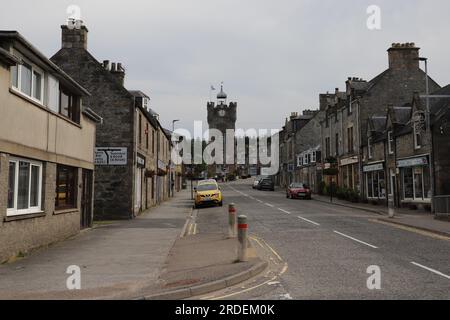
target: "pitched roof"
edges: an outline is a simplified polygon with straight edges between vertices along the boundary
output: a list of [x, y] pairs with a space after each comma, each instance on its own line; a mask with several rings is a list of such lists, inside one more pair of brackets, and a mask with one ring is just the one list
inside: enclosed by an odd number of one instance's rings
[[[90, 96], [90, 93], [77, 82], [43, 54], [35, 47], [22, 36], [19, 32], [15, 31], [10, 31], [0, 30], [0, 42], [5, 41], [16, 41], [29, 51], [41, 61], [48, 69], [52, 70], [59, 80], [63, 82], [74, 90], [79, 94], [83, 95]], [[1, 54], [5, 57], [5, 51]], [[11, 55], [8, 51], [9, 55]]]
[[129, 90], [130, 93], [135, 97], [141, 97], [149, 99], [151, 98], [143, 92], [139, 90]]
[[446, 86], [437, 91], [432, 93], [431, 95], [448, 96], [446, 99], [445, 97], [439, 98], [433, 98], [429, 100], [431, 100], [431, 104], [430, 109], [432, 114], [438, 114], [441, 109], [450, 107], [450, 89], [450, 84]]

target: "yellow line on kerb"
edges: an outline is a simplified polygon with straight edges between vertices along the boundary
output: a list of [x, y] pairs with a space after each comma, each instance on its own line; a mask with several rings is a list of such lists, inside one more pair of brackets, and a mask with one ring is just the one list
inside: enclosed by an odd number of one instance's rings
[[436, 239], [441, 240], [450, 241], [450, 237], [448, 237], [427, 231], [415, 228], [397, 224], [385, 221], [383, 221], [375, 219], [369, 219], [369, 221], [393, 227], [402, 230], [411, 232]]

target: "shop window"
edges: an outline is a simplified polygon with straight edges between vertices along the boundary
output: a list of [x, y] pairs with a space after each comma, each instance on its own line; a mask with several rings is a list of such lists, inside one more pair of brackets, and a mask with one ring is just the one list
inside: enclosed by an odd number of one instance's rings
[[372, 176], [373, 178], [372, 172], [368, 172], [367, 175], [367, 184], [368, 198], [373, 198], [373, 181]]
[[422, 168], [420, 167], [415, 167], [414, 170], [414, 194], [416, 199], [423, 199], [423, 181]]
[[77, 191], [78, 169], [76, 168], [62, 165], [58, 165], [57, 168], [56, 191], [55, 207], [57, 211], [58, 210], [69, 209], [77, 207]]
[[404, 168], [402, 171], [403, 179], [403, 183], [404, 199], [413, 199], [414, 197], [414, 186], [413, 169], [411, 168]]
[[11, 216], [18, 215], [35, 213], [40, 211], [42, 194], [42, 163], [23, 159], [18, 159], [12, 158], [9, 163], [8, 199], [7, 207], [7, 216]]

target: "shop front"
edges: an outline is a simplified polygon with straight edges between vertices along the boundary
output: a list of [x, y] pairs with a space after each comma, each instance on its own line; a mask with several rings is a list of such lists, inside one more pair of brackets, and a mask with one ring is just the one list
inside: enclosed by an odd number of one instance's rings
[[340, 160], [340, 166], [339, 170], [340, 174], [340, 187], [345, 188], [356, 190], [359, 190], [359, 156], [354, 156]]
[[366, 198], [369, 200], [380, 202], [385, 201], [386, 197], [386, 190], [385, 177], [384, 162], [379, 162], [377, 163], [371, 163], [363, 166], [363, 170], [365, 182]]
[[427, 204], [431, 203], [431, 184], [430, 173], [429, 158], [427, 154], [422, 156], [402, 159], [397, 160], [397, 167], [400, 172], [400, 183], [401, 187], [400, 194], [403, 204], [413, 203], [418, 203]]

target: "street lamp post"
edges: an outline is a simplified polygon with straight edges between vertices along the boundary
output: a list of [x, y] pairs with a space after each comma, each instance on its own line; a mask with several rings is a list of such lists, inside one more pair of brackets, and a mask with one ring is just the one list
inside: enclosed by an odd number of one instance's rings
[[[173, 185], [174, 183], [172, 175], [173, 173], [171, 169], [171, 161], [169, 161], [170, 166], [169, 169], [169, 181], [170, 185], [169, 190], [169, 197], [171, 192], [173, 198], [174, 194], [174, 189]], [[174, 119], [176, 120], [172, 120], [172, 136], [174, 133], [175, 127], [175, 123], [181, 121], [178, 119]]]
[[434, 206], [433, 199], [435, 191], [434, 182], [433, 149], [431, 126], [431, 121], [430, 98], [429, 86], [428, 67], [428, 58], [424, 57], [419, 57], [418, 60], [425, 62], [425, 68], [426, 80], [425, 78], [426, 86], [426, 112], [425, 116], [426, 124], [426, 131], [427, 141], [430, 149], [429, 152], [429, 163], [430, 161], [429, 167], [430, 171], [431, 197], [431, 212], [434, 213]]

